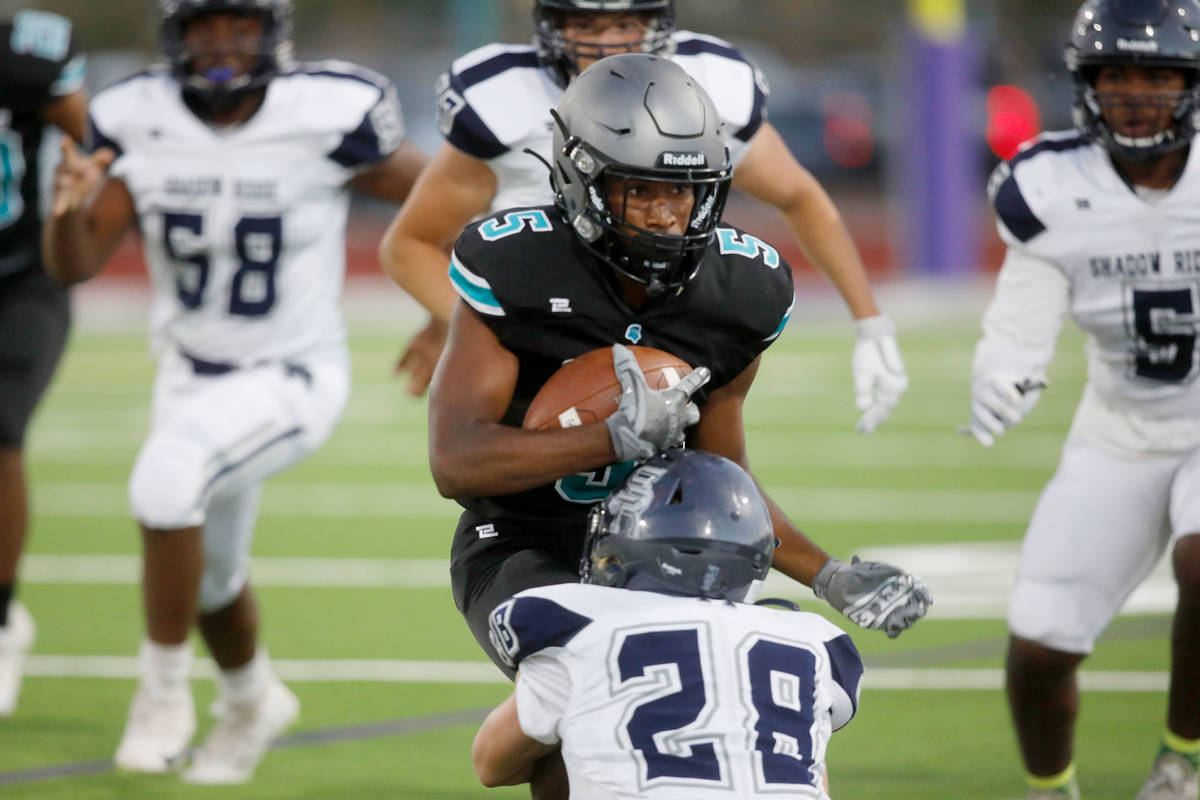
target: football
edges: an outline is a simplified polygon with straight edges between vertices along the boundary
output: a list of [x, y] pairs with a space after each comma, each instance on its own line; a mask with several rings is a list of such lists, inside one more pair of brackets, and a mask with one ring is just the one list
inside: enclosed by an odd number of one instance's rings
[[[588, 352], [566, 363], [553, 374], [532, 400], [523, 421], [523, 428], [531, 430], [572, 427], [602, 421], [617, 410], [622, 391], [613, 366], [612, 347], [603, 347]], [[645, 347], [628, 346], [634, 354], [651, 389], [670, 388], [692, 371], [692, 367], [681, 359], [665, 351]]]

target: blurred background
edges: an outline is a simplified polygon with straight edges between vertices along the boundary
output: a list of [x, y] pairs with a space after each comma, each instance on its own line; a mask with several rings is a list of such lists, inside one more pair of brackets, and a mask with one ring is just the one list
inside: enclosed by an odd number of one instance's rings
[[[1070, 126], [1071, 87], [1060, 56], [1076, 0], [698, 0], [678, 0], [678, 26], [728, 39], [757, 61], [770, 86], [769, 116], [800, 161], [825, 184], [847, 219], [868, 266], [876, 278], [985, 274], [996, 269], [1003, 254], [987, 209], [984, 187], [990, 169], [1036, 131]], [[369, 66], [395, 81], [411, 138], [430, 154], [441, 144], [434, 120], [433, 83], [455, 57], [487, 42], [529, 42], [532, 31], [529, 0], [296, 0], [296, 45], [301, 59], [345, 58]], [[96, 91], [159, 57], [154, 2], [139, 0], [0, 0], [0, 8], [35, 7], [62, 13], [75, 21], [80, 41], [91, 57], [90, 86]], [[351, 239], [351, 273], [375, 272], [374, 247], [393, 210], [360, 200]], [[746, 198], [737, 198], [726, 216], [782, 247], [803, 276], [806, 267], [778, 218]], [[139, 269], [136, 258], [126, 257], [108, 271], [111, 276]]]

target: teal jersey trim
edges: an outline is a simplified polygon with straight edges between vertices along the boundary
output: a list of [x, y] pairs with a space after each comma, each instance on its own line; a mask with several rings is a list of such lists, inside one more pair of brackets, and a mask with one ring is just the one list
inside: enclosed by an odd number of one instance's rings
[[470, 306], [481, 313], [491, 316], [505, 316], [505, 312], [499, 303], [486, 280], [470, 272], [458, 258], [456, 254], [452, 254], [449, 270], [449, 276], [456, 291]]

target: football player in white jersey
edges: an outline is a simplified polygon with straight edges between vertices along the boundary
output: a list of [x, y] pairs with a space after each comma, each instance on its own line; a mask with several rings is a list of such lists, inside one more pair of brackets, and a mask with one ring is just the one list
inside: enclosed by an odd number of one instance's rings
[[536, 43], [532, 45], [488, 45], [457, 59], [439, 84], [439, 126], [446, 139], [381, 243], [380, 256], [386, 270], [434, 316], [430, 324], [409, 346], [398, 367], [410, 371], [409, 392], [423, 394], [439, 354], [456, 295], [445, 275], [450, 247], [464, 226], [475, 218], [505, 208], [553, 203], [546, 165], [551, 160], [552, 110], [558, 103], [567, 82], [598, 58], [620, 52], [651, 52], [670, 56], [694, 77], [712, 97], [722, 117], [735, 168], [733, 185], [780, 210], [808, 258], [837, 288], [857, 322], [858, 340], [852, 360], [857, 407], [863, 412], [857, 429], [868, 434], [887, 418], [908, 384], [892, 320], [877, 309], [861, 260], [833, 202], [814, 177], [797, 162], [766, 118], [766, 85], [760, 73], [740, 51], [718, 38], [674, 29], [674, 0], [535, 0]]
[[1075, 672], [1104, 628], [1166, 550], [1170, 551], [1180, 592], [1172, 635], [1172, 674], [1163, 742], [1138, 800], [1196, 800], [1200, 736], [1200, 533], [1200, 369], [1197, 347], [1200, 315], [1200, 156], [1191, 159], [1200, 103], [1200, 3], [1195, 0], [1086, 0], [1075, 19], [1065, 61], [1076, 83], [1075, 131], [1044, 135], [996, 170], [989, 190], [1008, 251], [975, 353], [971, 383], [971, 431], [985, 447], [1026, 415], [1041, 393], [1063, 319], [1068, 313], [1087, 335], [1088, 380], [1056, 473], [1043, 492], [1028, 526], [1009, 612], [1008, 697], [1030, 785], [1030, 798], [1078, 797], [1071, 738], [1079, 702]]
[[160, 367], [154, 389], [152, 426], [130, 476], [130, 503], [143, 534], [146, 635], [140, 650], [141, 676], [115, 760], [120, 769], [157, 774], [179, 766], [195, 730], [195, 714], [189, 685], [190, 631], [195, 623], [219, 668], [219, 721], [182, 776], [191, 783], [238, 783], [249, 779], [271, 742], [298, 715], [298, 700], [273, 674], [265, 651], [257, 642], [258, 614], [246, 571], [261, 481], [312, 452], [328, 437], [343, 408], [349, 388], [348, 351], [338, 302], [344, 273], [348, 188], [402, 202], [425, 159], [405, 140], [395, 92], [384, 78], [345, 62], [296, 63], [291, 57], [291, 0], [162, 0], [159, 7], [167, 64], [136, 75], [98, 94], [90, 109], [95, 154], [85, 158], [68, 142], [45, 238], [47, 267], [62, 284], [83, 281], [99, 272], [127, 231], [139, 229], [154, 289], [150, 328]]
[[751, 604], [769, 568], [776, 543], [769, 511], [752, 478], [732, 461], [703, 451], [675, 449], [659, 455], [637, 468], [614, 494], [593, 507], [580, 584], [562, 584], [525, 590], [497, 607], [490, 617], [494, 646], [518, 671], [514, 692], [483, 722], [471, 752], [478, 777], [488, 786], [524, 783], [537, 759], [561, 746], [573, 800], [632, 798], [694, 800], [788, 796], [821, 800], [830, 797], [824, 757], [833, 732], [847, 724], [857, 710], [863, 665], [851, 638], [819, 615]]

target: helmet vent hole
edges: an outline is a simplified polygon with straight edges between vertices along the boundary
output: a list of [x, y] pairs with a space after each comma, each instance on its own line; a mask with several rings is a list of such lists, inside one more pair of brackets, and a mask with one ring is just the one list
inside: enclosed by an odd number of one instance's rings
[[668, 505], [674, 505], [681, 504], [683, 501], [682, 487], [676, 487], [676, 488], [669, 501]]

